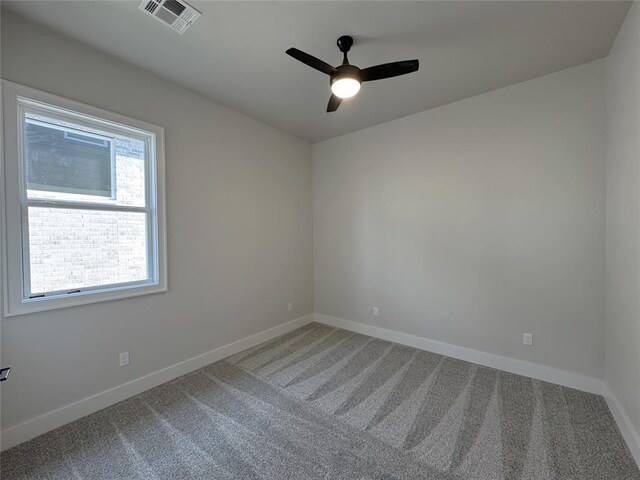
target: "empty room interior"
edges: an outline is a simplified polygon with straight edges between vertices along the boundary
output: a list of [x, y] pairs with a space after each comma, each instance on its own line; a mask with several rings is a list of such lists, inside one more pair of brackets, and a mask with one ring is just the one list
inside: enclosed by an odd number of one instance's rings
[[198, 0], [70, 1], [0, 1], [1, 154], [0, 183], [0, 479], [5, 480], [245, 480], [640, 480], [640, 1], [202, 1]]

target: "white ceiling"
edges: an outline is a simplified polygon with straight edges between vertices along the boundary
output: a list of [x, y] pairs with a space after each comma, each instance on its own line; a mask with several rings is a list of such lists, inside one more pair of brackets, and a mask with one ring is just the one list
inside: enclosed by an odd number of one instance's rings
[[[403, 2], [399, 1], [215, 2], [191, 1], [204, 14], [183, 37], [138, 10], [138, 2], [66, 1], [2, 2], [4, 7], [133, 63], [246, 114], [313, 142], [319, 141], [606, 56], [631, 3], [612, 1], [540, 1]], [[336, 113], [325, 113], [329, 92], [328, 78], [284, 54], [292, 45], [337, 66], [342, 59], [334, 41], [345, 33], [356, 38], [349, 60], [361, 67], [418, 57], [421, 70], [408, 76], [368, 83], [352, 101], [345, 101]]]

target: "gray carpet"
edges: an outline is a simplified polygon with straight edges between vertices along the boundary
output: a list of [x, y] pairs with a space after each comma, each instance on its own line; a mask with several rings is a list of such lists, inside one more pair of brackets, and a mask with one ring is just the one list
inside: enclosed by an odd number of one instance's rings
[[426, 479], [608, 479], [640, 480], [640, 474], [602, 397], [507, 373], [314, 323], [74, 422], [1, 454], [1, 479], [359, 479], [363, 480]]

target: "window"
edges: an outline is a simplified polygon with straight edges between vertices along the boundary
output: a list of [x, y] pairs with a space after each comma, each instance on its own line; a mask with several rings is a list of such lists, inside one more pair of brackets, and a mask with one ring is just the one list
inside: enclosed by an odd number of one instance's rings
[[4, 301], [6, 315], [13, 315], [166, 290], [166, 273], [163, 195], [164, 187], [163, 129], [159, 127], [57, 97], [8, 82], [3, 82], [5, 155], [3, 172], [5, 206], [3, 229]]

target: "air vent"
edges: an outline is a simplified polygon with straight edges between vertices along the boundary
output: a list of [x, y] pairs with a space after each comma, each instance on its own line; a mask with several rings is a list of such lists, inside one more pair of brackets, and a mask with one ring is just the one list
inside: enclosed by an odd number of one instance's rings
[[200, 12], [185, 2], [180, 0], [145, 0], [139, 5], [139, 9], [147, 13], [179, 33], [182, 34], [201, 16]]
[[150, 13], [154, 13], [157, 8], [160, 5], [154, 1], [156, 0], [151, 0], [145, 4], [147, 5], [143, 9]]

